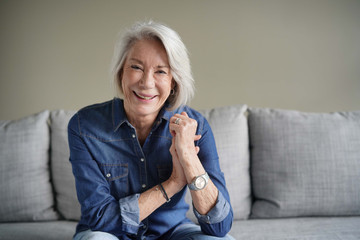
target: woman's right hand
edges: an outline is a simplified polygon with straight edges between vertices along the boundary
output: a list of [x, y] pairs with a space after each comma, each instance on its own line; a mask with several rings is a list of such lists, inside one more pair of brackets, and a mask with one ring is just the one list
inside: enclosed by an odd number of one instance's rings
[[[187, 183], [186, 176], [185, 176], [183, 168], [180, 163], [178, 155], [176, 151], [175, 143], [175, 139], [173, 135], [172, 142], [172, 144], [169, 150], [172, 156], [172, 158], [173, 168], [172, 173], [169, 179], [171, 181], [177, 186], [176, 192], [179, 192]], [[194, 137], [194, 141], [196, 141], [200, 139], [201, 137], [201, 135], [195, 135]], [[197, 153], [200, 151], [200, 148], [197, 146], [193, 146], [195, 147], [196, 154]]]
[[172, 173], [170, 177], [170, 180], [174, 182], [178, 188], [176, 192], [180, 191], [186, 184], [186, 178], [182, 167], [179, 161], [175, 146], [175, 140], [173, 137], [172, 142], [172, 144], [170, 148], [170, 152], [172, 156], [172, 160], [173, 166]]

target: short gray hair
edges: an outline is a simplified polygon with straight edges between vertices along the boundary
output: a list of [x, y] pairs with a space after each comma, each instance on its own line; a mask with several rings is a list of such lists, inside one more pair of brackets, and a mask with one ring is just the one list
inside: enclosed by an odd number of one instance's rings
[[190, 62], [187, 50], [178, 33], [163, 24], [151, 21], [144, 22], [139, 22], [135, 24], [129, 29], [123, 33], [116, 44], [113, 58], [111, 66], [111, 72], [118, 96], [123, 94], [121, 83], [121, 76], [125, 60], [129, 51], [136, 41], [144, 39], [157, 39], [161, 41], [167, 53], [172, 75], [175, 82], [174, 93], [170, 95], [167, 101], [169, 110], [173, 110], [183, 105], [188, 104], [193, 97], [195, 92], [194, 81], [191, 70]]

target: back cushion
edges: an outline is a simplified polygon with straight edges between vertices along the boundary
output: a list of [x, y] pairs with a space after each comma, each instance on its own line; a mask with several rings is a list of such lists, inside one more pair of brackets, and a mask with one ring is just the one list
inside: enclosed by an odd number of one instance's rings
[[332, 113], [327, 114], [280, 110], [251, 108], [249, 112], [250, 145], [251, 153], [251, 172], [253, 188], [254, 203], [251, 217], [258, 218], [339, 215], [360, 215], [360, 112]]
[[[251, 194], [249, 168], [249, 154], [248, 131], [247, 120], [245, 114], [247, 108], [246, 105], [234, 106], [220, 107], [208, 110], [200, 111], [208, 121], [213, 131], [217, 147], [221, 169], [224, 173], [228, 191], [229, 191], [231, 203], [234, 213], [234, 219], [247, 219], [250, 213], [251, 203]], [[192, 212], [191, 196], [188, 189], [186, 196], [186, 200], [190, 205], [190, 210], [188, 213], [188, 217], [194, 221], [196, 221], [196, 219]]]
[[69, 158], [69, 150], [67, 134], [67, 126], [70, 119], [75, 113], [75, 111], [68, 111], [60, 110], [51, 112], [51, 157], [52, 161], [51, 168], [56, 199], [57, 208], [59, 212], [65, 219], [72, 220], [80, 220], [80, 204], [78, 203], [75, 185], [75, 180], [72, 171], [72, 167]]
[[0, 222], [27, 221], [54, 220], [59, 217], [54, 210], [54, 198], [50, 181], [49, 160], [49, 128], [47, 123], [49, 115], [49, 111], [45, 111], [19, 120], [9, 121], [0, 121]]

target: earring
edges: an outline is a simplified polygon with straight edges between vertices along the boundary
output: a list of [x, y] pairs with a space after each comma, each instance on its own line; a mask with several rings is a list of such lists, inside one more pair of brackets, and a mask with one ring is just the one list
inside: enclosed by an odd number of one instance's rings
[[173, 89], [171, 89], [170, 94], [170, 95], [174, 95], [175, 94], [175, 90]]

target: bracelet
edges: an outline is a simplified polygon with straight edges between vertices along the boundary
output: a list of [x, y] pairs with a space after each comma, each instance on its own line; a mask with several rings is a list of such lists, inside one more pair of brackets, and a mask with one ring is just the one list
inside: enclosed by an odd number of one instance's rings
[[167, 203], [171, 201], [171, 200], [168, 196], [166, 192], [161, 183], [159, 183], [158, 186], [160, 187], [160, 191], [161, 191], [163, 195], [166, 200]]

